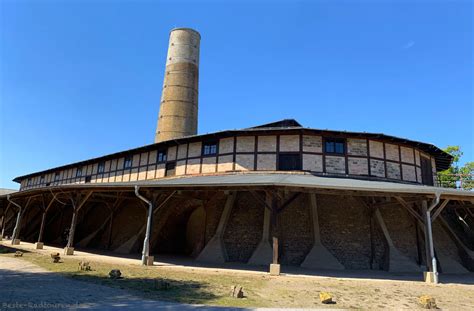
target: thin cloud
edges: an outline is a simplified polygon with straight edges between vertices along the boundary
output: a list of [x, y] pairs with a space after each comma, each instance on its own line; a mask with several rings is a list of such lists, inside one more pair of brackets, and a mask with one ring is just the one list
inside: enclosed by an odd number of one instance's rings
[[415, 42], [414, 41], [411, 41], [407, 42], [404, 46], [403, 44], [402, 49], [406, 49], [404, 50], [412, 48], [415, 44]]

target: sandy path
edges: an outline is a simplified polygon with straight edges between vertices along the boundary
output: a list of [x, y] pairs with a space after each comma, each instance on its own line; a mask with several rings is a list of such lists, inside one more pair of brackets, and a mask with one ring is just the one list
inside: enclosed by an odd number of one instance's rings
[[189, 305], [147, 300], [134, 296], [123, 290], [111, 288], [99, 285], [69, 279], [50, 272], [26, 261], [1, 256], [0, 261], [0, 310], [16, 309], [37, 310], [62, 310], [67, 309], [108, 310], [116, 308], [134, 310], [150, 310], [154, 309], [169, 310], [231, 310], [223, 308]]

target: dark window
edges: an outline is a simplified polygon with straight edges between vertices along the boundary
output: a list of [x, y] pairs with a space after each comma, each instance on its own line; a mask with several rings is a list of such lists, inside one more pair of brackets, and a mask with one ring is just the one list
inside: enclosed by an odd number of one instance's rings
[[286, 171], [297, 170], [301, 170], [302, 168], [301, 162], [301, 158], [300, 154], [279, 154], [278, 161], [278, 170]]
[[43, 184], [45, 181], [45, 176], [44, 175], [40, 177], [40, 184]]
[[55, 175], [54, 179], [55, 181], [59, 181], [60, 177], [60, 173], [58, 172], [56, 172]]
[[105, 162], [100, 162], [98, 165], [98, 172], [99, 174], [104, 173], [105, 169]]
[[167, 159], [167, 155], [166, 150], [159, 150], [157, 154], [157, 163], [162, 163], [166, 162]]
[[82, 168], [77, 168], [76, 175], [76, 177], [81, 177], [82, 175]]
[[325, 153], [344, 154], [345, 152], [345, 140], [343, 139], [325, 139]]
[[211, 142], [207, 142], [203, 144], [203, 148], [202, 153], [204, 155], [213, 155], [217, 153], [217, 142], [213, 141]]
[[124, 165], [124, 169], [127, 169], [132, 167], [132, 158], [131, 156], [127, 156], [126, 158], [125, 156]]
[[174, 161], [166, 164], [166, 167], [165, 176], [174, 176], [176, 173], [176, 162]]
[[45, 186], [50, 186], [52, 184], [49, 182], [45, 184], [47, 185]]
[[432, 186], [434, 185], [433, 178], [432, 167], [430, 159], [429, 159], [422, 156], [420, 157], [421, 161], [421, 167], [422, 183], [426, 185], [430, 185]]
[[91, 181], [91, 176], [89, 175], [85, 177], [85, 183], [90, 183]]

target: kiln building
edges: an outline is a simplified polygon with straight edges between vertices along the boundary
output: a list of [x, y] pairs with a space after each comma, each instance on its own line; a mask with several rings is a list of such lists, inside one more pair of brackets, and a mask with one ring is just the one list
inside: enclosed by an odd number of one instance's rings
[[[452, 161], [451, 156], [433, 145], [382, 134], [323, 130], [303, 127], [296, 120], [284, 120], [249, 128], [197, 135], [199, 55], [200, 35], [192, 29], [178, 28], [171, 32], [157, 129], [154, 144], [62, 166], [14, 178], [21, 186], [18, 192], [0, 196], [2, 236], [11, 236], [14, 244], [22, 240], [38, 242], [37, 247], [45, 243], [64, 245], [66, 254], [73, 254], [74, 246], [105, 249], [121, 253], [142, 253], [143, 264], [152, 264], [154, 255], [168, 254], [185, 255], [199, 261], [222, 263], [228, 261], [271, 266], [271, 273], [279, 274], [280, 264], [316, 269], [366, 269], [396, 271], [425, 271], [426, 280], [437, 281], [437, 271], [464, 273], [474, 270], [473, 211], [474, 193], [437, 187], [437, 172], [447, 169]], [[457, 216], [460, 212], [466, 215], [462, 224]]]

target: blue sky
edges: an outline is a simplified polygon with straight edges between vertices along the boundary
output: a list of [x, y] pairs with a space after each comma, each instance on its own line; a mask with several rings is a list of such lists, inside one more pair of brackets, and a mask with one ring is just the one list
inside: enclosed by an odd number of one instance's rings
[[174, 27], [193, 27], [201, 33], [199, 133], [252, 126], [284, 118], [294, 118], [307, 127], [357, 131], [379, 132], [433, 143], [440, 147], [461, 144], [466, 162], [474, 159], [473, 92], [473, 6], [471, 1], [236, 1], [232, 2], [94, 1], [26, 1], [0, 0], [0, 187], [16, 188], [17, 184], [10, 181], [16, 176], [152, 143], [157, 119], [169, 32]]

